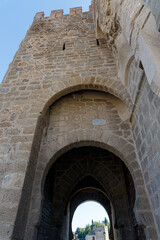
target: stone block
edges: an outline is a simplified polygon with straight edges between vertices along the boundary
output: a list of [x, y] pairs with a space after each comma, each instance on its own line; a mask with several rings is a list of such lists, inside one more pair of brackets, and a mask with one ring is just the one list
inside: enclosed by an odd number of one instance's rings
[[34, 18], [34, 20], [39, 20], [43, 18], [44, 18], [44, 12], [39, 12], [38, 14], [37, 12]]
[[89, 5], [89, 10], [91, 13], [93, 8], [92, 5]]
[[2, 184], [2, 188], [7, 189], [17, 188], [21, 188], [23, 186], [24, 178], [24, 174], [20, 173], [10, 173], [6, 175], [5, 176], [3, 179]]
[[50, 17], [52, 18], [56, 18], [54, 19], [59, 18], [63, 16], [63, 10], [62, 9], [60, 10], [55, 10], [51, 11]]
[[82, 7], [77, 7], [75, 8], [70, 8], [70, 14], [71, 16], [78, 15], [82, 15]]

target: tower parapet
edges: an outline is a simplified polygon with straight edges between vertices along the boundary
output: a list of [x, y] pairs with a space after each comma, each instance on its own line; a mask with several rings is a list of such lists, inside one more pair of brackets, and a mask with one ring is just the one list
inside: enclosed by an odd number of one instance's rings
[[44, 18], [45, 14], [44, 16], [44, 12], [40, 12], [36, 13], [36, 14], [34, 18], [34, 20], [39, 20], [43, 18]]
[[75, 8], [70, 8], [70, 14], [71, 16], [76, 15], [82, 15], [82, 7], [77, 7]]
[[[58, 10], [52, 10], [50, 16], [48, 17], [53, 18], [55, 19], [60, 18], [64, 16], [67, 16], [65, 15], [64, 14], [64, 10], [62, 9]], [[72, 16], [80, 16], [84, 13], [87, 13], [82, 11], [82, 7], [76, 7], [74, 8], [70, 8], [70, 12], [69, 15]], [[39, 20], [45, 18], [45, 16], [44, 12], [40, 12], [36, 13], [36, 14], [34, 18], [35, 20]], [[92, 5], [89, 6], [89, 11], [87, 12], [92, 12]]]
[[58, 18], [62, 17], [64, 13], [63, 9], [59, 10], [55, 10], [51, 11], [50, 17], [54, 18]]

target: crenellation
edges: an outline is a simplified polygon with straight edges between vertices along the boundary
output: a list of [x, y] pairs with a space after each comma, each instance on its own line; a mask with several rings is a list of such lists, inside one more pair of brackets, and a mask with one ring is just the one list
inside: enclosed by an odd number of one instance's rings
[[91, 5], [89, 5], [89, 12], [92, 12], [93, 8], [93, 6]]
[[39, 20], [45, 17], [44, 12], [40, 12], [36, 13], [36, 14], [34, 18], [34, 20]]
[[50, 17], [55, 18], [55, 19], [58, 18], [63, 17], [64, 11], [63, 13], [63, 9], [59, 10], [55, 10], [51, 11]]
[[[84, 14], [88, 13], [88, 12], [84, 12], [82, 11], [82, 7], [76, 7], [74, 8], [70, 8], [70, 14], [64, 14], [64, 10], [63, 9], [57, 10], [52, 10], [50, 16], [48, 17], [55, 19], [62, 18], [63, 16], [67, 17], [72, 16], [82, 16], [82, 14]], [[45, 16], [44, 12], [39, 12], [37, 13], [36, 14], [34, 18], [34, 20], [40, 20], [44, 18], [49, 18]], [[90, 12], [92, 12], [92, 5], [89, 6], [89, 13]]]
[[74, 8], [70, 8], [70, 16], [78, 15], [82, 15], [82, 7], [78, 7]]

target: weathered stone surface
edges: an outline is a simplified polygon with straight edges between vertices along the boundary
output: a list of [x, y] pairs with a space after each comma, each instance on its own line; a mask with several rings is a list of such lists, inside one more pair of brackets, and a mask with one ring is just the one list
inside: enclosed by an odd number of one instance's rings
[[15, 188], [13, 187], [17, 188], [21, 188], [23, 186], [24, 176], [23, 174], [17, 173], [11, 173], [7, 175], [6, 175], [3, 180], [2, 183], [2, 188], [7, 188], [11, 189], [9, 188]]
[[[50, 17], [45, 17], [43, 12], [36, 14], [33, 22], [19, 48], [0, 87], [0, 230], [0, 240], [35, 240], [42, 208], [42, 202], [47, 173], [56, 160], [73, 150], [88, 147], [99, 148], [88, 162], [84, 154], [76, 163], [80, 153], [66, 165], [68, 160], [56, 163], [59, 169], [55, 177], [57, 186], [54, 200], [56, 212], [54, 216], [54, 226], [61, 226], [63, 217], [59, 214], [62, 205], [67, 199], [69, 193], [82, 176], [89, 174], [97, 177], [98, 184], [102, 184], [108, 191], [109, 200], [113, 205], [116, 221], [112, 222], [115, 239], [119, 240], [120, 234], [124, 235], [122, 226], [128, 226], [133, 234], [133, 215], [139, 239], [143, 239], [145, 234], [147, 240], [155, 240], [160, 239], [160, 227], [159, 223], [160, 207], [160, 147], [160, 101], [159, 97], [160, 87], [160, 78], [159, 71], [160, 67], [159, 34], [160, 18], [159, 12], [160, 6], [158, 1], [144, 1], [138, 0], [110, 1], [98, 0], [92, 2], [89, 12], [83, 13], [81, 8], [72, 8], [69, 15], [64, 15], [62, 10], [52, 11]], [[96, 155], [101, 148], [110, 152], [110, 157], [107, 161], [104, 154]], [[54, 202], [46, 202], [45, 214]], [[123, 240], [133, 240], [137, 238], [132, 234], [127, 238], [123, 236]], [[116, 166], [121, 159], [129, 170], [125, 170], [122, 163]], [[118, 222], [120, 231], [114, 228]], [[67, 240], [66, 236], [62, 234], [62, 239]], [[57, 216], [61, 216], [60, 223]]]
[[[97, 1], [95, 0], [94, 3], [96, 9], [95, 20], [98, 21], [99, 26], [103, 32], [107, 37], [108, 42], [111, 46], [114, 52], [119, 48], [118, 43], [116, 46], [116, 39], [122, 32], [127, 40], [127, 41], [131, 46], [133, 52], [136, 52], [136, 57], [141, 60], [149, 83], [150, 83], [152, 91], [159, 95], [160, 93], [160, 85], [159, 76], [160, 62], [159, 58], [160, 38], [159, 30], [160, 20], [160, 16], [159, 12], [160, 6], [157, 0], [147, 2], [149, 1], [133, 0], [135, 1], [127, 0], [122, 1], [112, 0], [114, 1], [106, 0], [108, 1], [102, 0]], [[153, 13], [156, 17], [156, 20], [153, 15]], [[146, 2], [147, 4], [143, 3]], [[120, 70], [123, 71], [123, 69]]]

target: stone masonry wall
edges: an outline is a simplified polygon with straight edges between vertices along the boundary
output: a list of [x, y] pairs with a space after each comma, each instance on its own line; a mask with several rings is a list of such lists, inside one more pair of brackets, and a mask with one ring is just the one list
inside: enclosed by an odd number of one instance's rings
[[[121, 47], [123, 47], [126, 42], [130, 45], [130, 49], [132, 53], [135, 58], [140, 60], [142, 64], [144, 69], [149, 83], [153, 92], [159, 95], [160, 89], [160, 83], [159, 79], [160, 73], [160, 57], [159, 53], [160, 43], [159, 20], [157, 20], [159, 12], [159, 1], [125, 0], [121, 1], [113, 0], [112, 1], [108, 0], [94, 0], [95, 10], [95, 21], [100, 28], [107, 39], [107, 41], [110, 46], [114, 51], [116, 55]], [[120, 37], [125, 37], [125, 41]], [[124, 69], [120, 70], [123, 72]]]
[[[152, 1], [147, 0], [143, 0], [151, 10], [153, 14], [154, 15], [157, 22], [158, 27], [160, 27], [160, 2], [157, 0], [150, 0]], [[160, 31], [160, 28], [159, 29]]]
[[[125, 141], [132, 146], [127, 145], [128, 157], [125, 163], [131, 171], [132, 175], [134, 178], [136, 186], [137, 200], [138, 205], [136, 206], [137, 210], [143, 214], [151, 217], [147, 200], [144, 198], [145, 192], [141, 177], [141, 175], [137, 160], [133, 161], [134, 155], [132, 134], [130, 130], [130, 124], [122, 119], [121, 120], [122, 115], [119, 115], [121, 101], [112, 96], [112, 95], [96, 91], [79, 91], [67, 95], [56, 101], [50, 108], [48, 116], [48, 123], [43, 133], [43, 137], [40, 150], [35, 177], [32, 193], [29, 213], [28, 224], [25, 236], [25, 240], [32, 239], [36, 230], [33, 226], [37, 225], [37, 219], [39, 219], [41, 206], [42, 192], [41, 183], [43, 180], [43, 176], [46, 171], [46, 166], [50, 166], [54, 161], [53, 157], [58, 148], [61, 149], [63, 145], [68, 143], [67, 135], [69, 134], [69, 141], [73, 141], [79, 142], [87, 140], [98, 140], [98, 135], [101, 142], [104, 135], [106, 140], [110, 134], [120, 137], [120, 144], [122, 149], [125, 149]], [[62, 205], [64, 202], [69, 196], [68, 184], [73, 187], [77, 180], [75, 177], [81, 176], [81, 171], [76, 166], [77, 172], [75, 176], [75, 170], [72, 164], [69, 164], [70, 168], [67, 173], [66, 178], [60, 183], [55, 192], [57, 195], [58, 202], [56, 204], [55, 210], [63, 211]], [[109, 190], [111, 195], [116, 195], [118, 198], [114, 197], [114, 204], [118, 206], [122, 191], [120, 191], [120, 195], [115, 194], [119, 194], [116, 183], [115, 189], [112, 183], [110, 185], [109, 180], [106, 180], [105, 186]], [[104, 180], [110, 178], [106, 176], [106, 171], [98, 168], [98, 163], [95, 169], [95, 174], [99, 172], [100, 176], [104, 176]], [[147, 229], [154, 222], [145, 222]], [[121, 214], [123, 215], [126, 210], [121, 205]], [[67, 180], [69, 175], [73, 177]], [[82, 142], [82, 146], [86, 143]], [[140, 204], [143, 200], [143, 205]], [[56, 214], [53, 215], [56, 219]], [[69, 148], [67, 145], [67, 151]], [[122, 113], [122, 108], [120, 112]]]
[[[54, 161], [62, 149], [69, 148], [76, 142], [88, 141], [112, 151], [124, 161], [131, 173], [135, 184], [137, 197], [135, 209], [139, 222], [147, 227], [146, 233], [147, 239], [157, 240], [154, 223], [156, 221], [157, 232], [160, 236], [159, 217], [159, 166], [158, 162], [159, 150], [159, 98], [151, 90], [145, 78], [140, 92], [135, 98], [137, 102], [134, 107], [128, 91], [124, 86], [122, 81], [117, 77], [117, 64], [105, 39], [99, 39], [99, 45], [96, 39], [96, 24], [93, 20], [91, 12], [83, 13], [81, 7], [70, 10], [70, 15], [64, 15], [62, 10], [52, 11], [50, 17], [44, 17], [43, 13], [36, 14], [35, 18], [16, 54], [0, 87], [0, 223], [1, 227], [0, 236], [1, 240], [7, 240], [11, 238], [15, 240], [20, 240], [24, 239], [25, 228], [28, 220], [28, 212], [33, 203], [38, 210], [41, 200], [40, 187], [47, 170], [45, 165], [49, 163], [54, 154]], [[142, 62], [149, 83], [156, 93], [160, 92], [158, 86], [159, 63], [158, 56], [159, 36], [153, 23], [152, 35], [146, 37], [144, 31], [150, 22], [154, 23], [150, 12], [147, 7], [140, 5], [137, 9], [135, 4], [130, 1], [128, 6], [124, 0], [122, 5], [112, 2], [115, 26], [111, 20], [106, 26], [106, 19], [113, 19], [105, 6], [100, 10], [101, 20], [107, 14], [100, 26], [105, 33], [111, 34], [110, 43], [114, 43], [113, 38], [123, 31], [127, 40]], [[120, 99], [114, 103], [113, 117], [117, 110], [119, 118], [110, 118], [103, 109], [107, 105], [97, 103], [97, 112], [93, 112], [85, 106], [81, 124], [77, 123], [72, 134], [66, 130], [65, 134], [57, 133], [57, 139], [53, 139], [55, 144], [50, 145], [44, 152], [43, 160], [47, 160], [44, 165], [39, 151], [42, 141], [42, 135], [48, 123], [50, 106], [58, 99], [67, 94], [75, 91], [87, 89], [100, 90], [112, 94]], [[87, 112], [96, 119], [101, 112], [108, 124], [105, 132], [102, 125], [100, 130], [94, 126], [88, 117]], [[133, 139], [129, 123], [124, 123], [133, 110], [131, 121], [134, 137]], [[64, 130], [64, 119], [56, 123], [56, 116], [53, 124], [61, 124], [54, 128]], [[33, 191], [37, 190], [38, 198], [31, 201], [33, 181], [35, 181]], [[146, 194], [141, 170], [143, 170], [148, 193]], [[26, 233], [26, 237], [31, 236], [30, 240], [35, 238], [32, 231]], [[86, 103], [94, 110], [95, 101]], [[129, 8], [132, 4], [135, 11], [131, 16]], [[153, 33], [155, 33], [155, 44], [151, 41]], [[80, 113], [81, 109], [77, 106], [76, 110]], [[105, 31], [107, 27], [111, 28], [109, 32]], [[135, 85], [130, 81], [130, 88]], [[131, 71], [130, 79], [134, 77]], [[126, 15], [122, 14], [126, 8]], [[83, 105], [83, 100], [78, 101]], [[77, 127], [85, 128], [77, 130]], [[115, 125], [111, 122], [116, 121]], [[150, 212], [150, 203], [152, 208]], [[155, 219], [152, 215], [154, 212]]]
[[[49, 18], [44, 18], [43, 14], [37, 14], [25, 38], [22, 42], [8, 71], [0, 87], [0, 116], [1, 120], [0, 127], [0, 152], [1, 156], [0, 163], [0, 180], [1, 184], [0, 207], [1, 239], [6, 240], [11, 236], [16, 216], [26, 171], [29, 182], [27, 192], [24, 198], [26, 211], [31, 189], [32, 183], [34, 176], [35, 160], [38, 153], [39, 140], [41, 142], [41, 134], [40, 127], [46, 122], [41, 117], [41, 124], [37, 125], [38, 137], [34, 137], [37, 122], [46, 103], [49, 105], [55, 99], [49, 100], [54, 96], [59, 97], [55, 94], [62, 91], [70, 91], [75, 86], [80, 85], [83, 89], [86, 84], [101, 86], [101, 79], [105, 78], [109, 86], [116, 82], [116, 65], [111, 53], [104, 41], [97, 46], [95, 34], [95, 27], [93, 22], [91, 13], [82, 13], [80, 9], [72, 9], [70, 15], [63, 16], [62, 11], [57, 12], [53, 12]], [[122, 91], [124, 96], [124, 91], [117, 82], [116, 86]], [[28, 169], [29, 158], [32, 163]], [[21, 209], [25, 206], [21, 206], [19, 211], [22, 212]], [[32, 148], [33, 138], [34, 138], [34, 143]], [[24, 222], [26, 220], [22, 217]]]
[[138, 92], [140, 86], [143, 73], [143, 71], [139, 66], [139, 62], [138, 62], [134, 59], [133, 59], [129, 67], [127, 79], [127, 87], [131, 97], [133, 103], [135, 103]]
[[144, 77], [142, 87], [141, 85], [140, 93], [137, 100], [136, 107], [133, 114], [131, 122], [132, 123], [133, 133], [135, 140], [143, 172], [145, 181], [152, 204], [152, 208], [154, 212], [156, 219], [157, 225], [160, 233], [160, 184], [159, 186], [160, 180], [160, 160], [159, 162], [160, 150], [159, 148], [160, 144], [160, 99], [152, 91], [147, 81], [146, 77]]
[[[160, 64], [159, 45], [160, 36], [158, 32], [159, 28], [159, 5], [158, 1], [102, 1], [104, 0], [94, 2], [97, 3], [97, 19], [102, 30], [105, 35], [112, 33], [111, 39], [113, 45], [118, 43], [121, 32], [129, 44], [132, 52], [136, 60], [133, 60], [130, 66], [129, 74], [127, 79], [128, 83], [128, 89], [131, 95], [133, 102], [133, 113], [131, 114], [131, 118], [136, 146], [142, 166], [142, 171], [144, 174], [145, 182], [148, 190], [148, 194], [151, 198], [152, 206], [157, 225], [157, 231], [160, 237], [159, 226], [159, 202], [160, 204], [159, 195], [158, 177], [159, 175], [159, 167], [157, 167], [159, 152], [158, 148], [159, 144], [159, 116], [158, 118], [159, 110], [159, 72], [158, 74]], [[145, 79], [141, 77], [143, 73], [146, 75]], [[140, 69], [140, 65], [144, 71], [144, 72]], [[123, 46], [124, 42], [119, 45]], [[136, 73], [140, 72], [136, 77]], [[140, 64], [137, 63], [141, 60]], [[155, 23], [157, 20], [157, 26]]]

